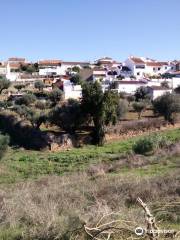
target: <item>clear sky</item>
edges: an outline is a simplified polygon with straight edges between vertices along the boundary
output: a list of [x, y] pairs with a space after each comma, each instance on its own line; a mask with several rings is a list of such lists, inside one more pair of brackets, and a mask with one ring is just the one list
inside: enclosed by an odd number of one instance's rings
[[3, 60], [9, 57], [14, 56], [25, 57], [31, 60], [53, 58], [67, 60], [93, 60], [105, 56], [109, 56], [119, 60], [125, 60], [129, 55], [146, 56], [159, 59], [180, 59], [180, 0], [28, 0], [0, 0], [0, 59]]

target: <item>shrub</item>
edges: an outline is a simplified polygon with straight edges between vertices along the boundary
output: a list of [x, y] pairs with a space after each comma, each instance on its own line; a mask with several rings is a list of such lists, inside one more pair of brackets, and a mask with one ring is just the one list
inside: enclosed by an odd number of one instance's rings
[[26, 94], [21, 97], [17, 99], [16, 98], [15, 104], [20, 105], [26, 105], [27, 106], [35, 102], [36, 100], [36, 99], [35, 95], [31, 94]]
[[6, 134], [6, 136], [0, 134], [0, 160], [2, 158], [8, 147], [9, 142], [9, 138]]
[[47, 108], [47, 101], [43, 102], [45, 101], [38, 100], [40, 101], [36, 101], [35, 106], [37, 108], [41, 110], [43, 110]]
[[154, 151], [154, 146], [155, 148], [154, 144], [153, 139], [148, 137], [143, 137], [145, 138], [142, 138], [135, 142], [135, 144], [133, 146], [133, 151], [138, 154], [143, 154], [143, 155], [151, 152]]
[[163, 148], [169, 146], [171, 143], [172, 142], [168, 140], [166, 136], [163, 136], [161, 135], [156, 134], [152, 136], [147, 136], [139, 139], [133, 146], [133, 151], [138, 154], [146, 154], [154, 151], [160, 148]]

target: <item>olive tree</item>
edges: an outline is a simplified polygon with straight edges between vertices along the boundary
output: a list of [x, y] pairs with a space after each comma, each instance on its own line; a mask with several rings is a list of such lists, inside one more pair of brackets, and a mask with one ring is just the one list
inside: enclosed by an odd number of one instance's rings
[[136, 91], [134, 97], [135, 95], [135, 99], [136, 101], [149, 100], [151, 99], [151, 96], [149, 92], [149, 89], [146, 87], [140, 86], [142, 87], [139, 87]]
[[35, 95], [31, 94], [26, 94], [21, 97], [16, 99], [15, 102], [16, 105], [26, 105], [26, 106], [30, 105], [36, 101], [36, 99]]
[[8, 89], [10, 85], [10, 81], [8, 80], [4, 77], [0, 76], [0, 95], [4, 89]]
[[174, 119], [175, 121], [176, 114], [180, 112], [180, 95], [176, 94], [173, 94], [167, 93], [163, 95], [154, 100], [153, 104], [154, 112], [159, 114], [159, 115], [163, 116], [165, 120], [173, 124], [174, 124]]
[[82, 96], [82, 107], [84, 112], [90, 117], [91, 117], [94, 124], [93, 138], [95, 144], [102, 145], [104, 144], [105, 132], [105, 126], [106, 126], [111, 123], [115, 125], [117, 118], [117, 110], [119, 99], [119, 98], [118, 94], [111, 91], [106, 91], [108, 92], [103, 93], [101, 86], [98, 82], [93, 82], [95, 83], [88, 83], [83, 85]]
[[49, 114], [49, 121], [54, 124], [58, 126], [62, 129], [69, 133], [74, 134], [77, 129], [85, 122], [85, 117], [83, 114], [80, 102], [79, 102], [75, 100], [69, 100], [69, 101], [61, 106], [56, 106]]
[[142, 101], [140, 102], [134, 102], [132, 105], [133, 108], [136, 113], [137, 111], [138, 117], [138, 119], [142, 119], [141, 118], [143, 111], [145, 111], [147, 107], [147, 103]]
[[36, 82], [35, 80], [34, 87], [40, 91], [43, 91], [43, 89], [45, 86], [44, 82], [40, 80], [37, 80]]
[[63, 91], [57, 88], [53, 89], [49, 94], [49, 100], [53, 103], [53, 107], [54, 106], [59, 103], [59, 102], [63, 100], [64, 96], [64, 95]]

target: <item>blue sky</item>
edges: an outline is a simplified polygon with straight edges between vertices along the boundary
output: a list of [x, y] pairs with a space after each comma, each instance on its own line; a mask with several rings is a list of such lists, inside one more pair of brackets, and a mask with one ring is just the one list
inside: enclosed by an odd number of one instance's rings
[[110, 56], [118, 60], [123, 60], [130, 55], [146, 56], [159, 59], [180, 59], [180, 0], [33, 0], [29, 1], [23, 0], [0, 0], [0, 6], [1, 10], [0, 19], [0, 59], [5, 59], [11, 56], [20, 56], [25, 57], [31, 60], [53, 58], [67, 60], [93, 60], [103, 56]]

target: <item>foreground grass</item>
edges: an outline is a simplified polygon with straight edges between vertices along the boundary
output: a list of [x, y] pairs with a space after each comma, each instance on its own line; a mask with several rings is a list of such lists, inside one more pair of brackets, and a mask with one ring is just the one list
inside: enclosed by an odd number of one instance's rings
[[[86, 146], [82, 148], [74, 149], [67, 151], [55, 153], [48, 152], [28, 151], [30, 150], [14, 149], [10, 148], [8, 152], [5, 156], [0, 163], [0, 183], [13, 183], [25, 179], [32, 178], [36, 178], [42, 175], [61, 175], [65, 173], [78, 171], [85, 170], [90, 164], [94, 164], [102, 162], [113, 161], [119, 159], [120, 155], [131, 151], [133, 143], [140, 137], [134, 137], [127, 140], [118, 141], [106, 144], [102, 147], [90, 146]], [[147, 174], [147, 173], [151, 174], [159, 172], [165, 172], [176, 167], [175, 161], [176, 163], [176, 159], [168, 159], [173, 163], [166, 166], [156, 164], [147, 170], [145, 169], [136, 169], [131, 171], [136, 171], [140, 175]], [[180, 140], [180, 129], [172, 129], [174, 130], [169, 130], [157, 133], [167, 137], [167, 139], [173, 142]], [[131, 170], [124, 168], [122, 172], [126, 173]]]
[[[2, 216], [0, 220], [0, 239], [5, 240], [64, 240], [71, 239], [88, 240], [82, 228], [84, 221], [90, 224], [95, 225], [102, 216], [110, 212], [120, 212], [120, 219], [132, 221], [132, 226], [128, 226], [133, 232], [136, 226], [146, 226], [143, 211], [137, 204], [136, 200], [139, 196], [147, 203], [157, 220], [159, 229], [174, 229], [178, 231], [180, 220], [178, 212], [180, 208], [179, 202], [179, 175], [180, 163], [179, 152], [157, 152], [153, 155], [144, 157], [130, 154], [133, 143], [140, 137], [135, 137], [130, 139], [107, 144], [103, 147], [89, 146], [64, 152], [55, 153], [45, 152], [29, 151], [18, 149], [10, 149], [0, 163], [0, 189], [2, 201], [1, 202]], [[172, 142], [180, 142], [180, 129], [174, 129], [159, 133]], [[124, 235], [124, 237], [118, 236], [115, 240], [124, 239], [131, 239]], [[75, 229], [81, 229], [79, 233], [72, 234]]]

